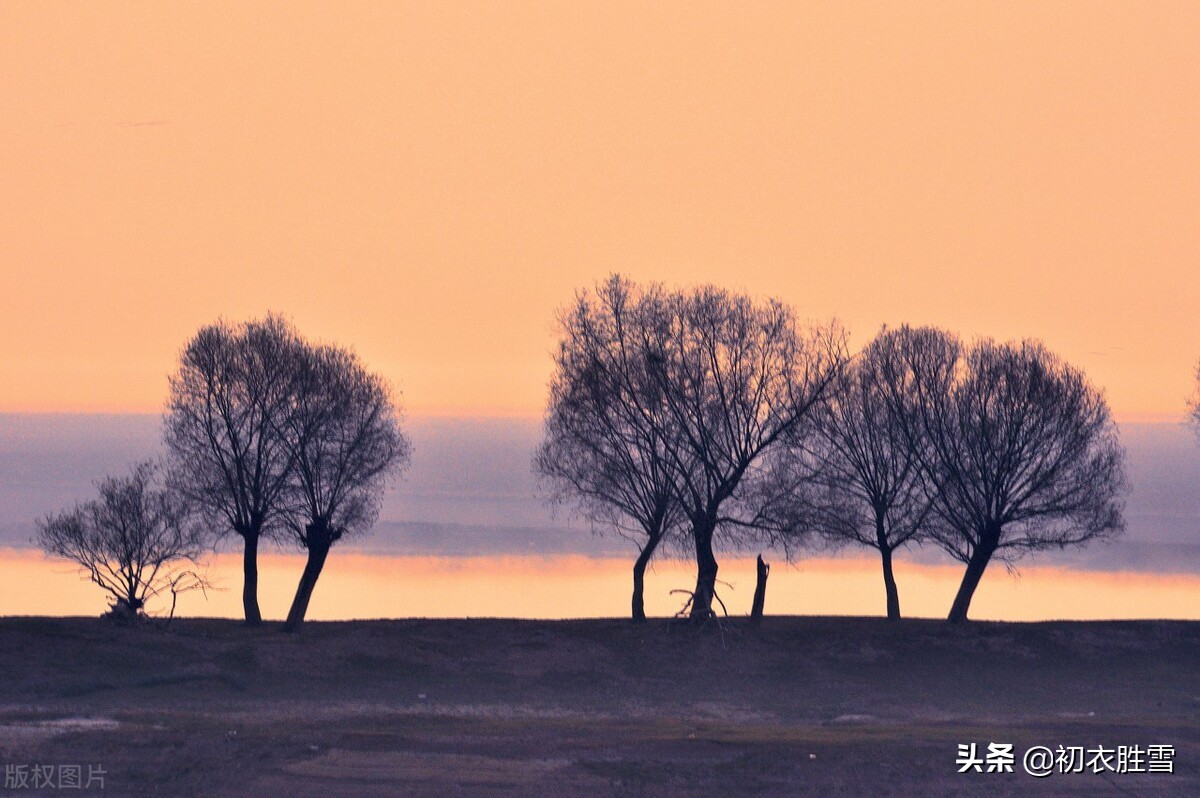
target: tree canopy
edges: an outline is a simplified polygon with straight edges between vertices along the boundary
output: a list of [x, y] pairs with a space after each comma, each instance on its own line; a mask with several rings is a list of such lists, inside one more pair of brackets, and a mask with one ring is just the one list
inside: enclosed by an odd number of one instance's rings
[[90, 580], [112, 596], [115, 614], [132, 619], [142, 612], [149, 600], [167, 591], [176, 593], [206, 584], [195, 569], [205, 549], [205, 541], [199, 526], [190, 522], [189, 509], [181, 496], [159, 483], [159, 469], [149, 461], [137, 464], [128, 475], [107, 477], [97, 484], [99, 497], [43, 519], [37, 523], [37, 539], [44, 552], [76, 562], [88, 575]]

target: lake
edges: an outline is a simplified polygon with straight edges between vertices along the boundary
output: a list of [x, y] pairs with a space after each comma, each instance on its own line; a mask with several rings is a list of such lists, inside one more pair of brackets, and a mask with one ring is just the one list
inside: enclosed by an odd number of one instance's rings
[[[485, 557], [394, 556], [333, 551], [313, 597], [308, 616], [312, 620], [421, 617], [503, 617], [548, 619], [621, 616], [628, 613], [632, 560], [613, 557], [510, 555]], [[1133, 618], [1200, 619], [1200, 574], [1076, 570], [1052, 566], [1027, 566], [1015, 577], [998, 564], [985, 575], [972, 604], [971, 617], [978, 620], [1123, 619]], [[840, 615], [881, 615], [885, 606], [878, 563], [866, 557], [823, 557], [772, 565], [765, 608], [769, 614]], [[0, 548], [0, 612], [6, 615], [97, 615], [106, 609], [105, 595], [64, 561], [49, 560], [33, 550]], [[896, 567], [902, 610], [907, 616], [940, 617], [947, 612], [962, 573], [959, 566], [898, 561]], [[241, 558], [235, 553], [214, 555], [207, 572], [219, 590], [180, 595], [178, 615], [236, 618], [241, 616]], [[264, 617], [279, 619], [286, 615], [304, 560], [299, 554], [267, 553], [260, 560], [260, 602]], [[695, 567], [681, 560], [662, 560], [646, 576], [646, 607], [650, 615], [669, 616], [681, 607], [685, 597], [670, 591], [691, 587]], [[748, 614], [755, 583], [755, 562], [739, 556], [721, 562], [719, 593], [730, 614]], [[151, 606], [151, 610], [164, 610], [170, 599]]]
[[[379, 522], [367, 537], [338, 544], [316, 589], [309, 615], [313, 619], [482, 616], [545, 618], [622, 616], [627, 613], [634, 546], [616, 535], [596, 535], [585, 523], [547, 505], [530, 470], [530, 455], [541, 433], [538, 419], [415, 418], [405, 423], [415, 445], [412, 467], [385, 497]], [[1191, 429], [1179, 424], [1122, 424], [1132, 488], [1126, 508], [1127, 534], [1110, 544], [1045, 553], [1023, 562], [1017, 577], [996, 562], [988, 571], [972, 605], [972, 617], [1014, 620], [1124, 618], [1200, 618], [1200, 447]], [[68, 564], [46, 560], [31, 547], [35, 518], [95, 495], [94, 480], [156, 453], [161, 425], [156, 415], [0, 415], [0, 614], [99, 614], [107, 605], [100, 590], [80, 580]], [[808, 556], [789, 566], [778, 551], [765, 554], [774, 565], [766, 601], [769, 614], [882, 614], [883, 592], [878, 563], [868, 552], [838, 557]], [[897, 571], [904, 614], [939, 618], [948, 611], [963, 568], [929, 548], [898, 554]], [[209, 573], [222, 590], [180, 598], [181, 615], [240, 616], [241, 560], [234, 548], [212, 557]], [[267, 550], [260, 563], [263, 614], [276, 619], [286, 614], [304, 560], [289, 550]], [[684, 598], [670, 591], [692, 586], [694, 570], [686, 561], [662, 559], [647, 576], [647, 612], [666, 617], [679, 609]], [[721, 553], [722, 596], [732, 614], [747, 613], [754, 587], [754, 551]]]

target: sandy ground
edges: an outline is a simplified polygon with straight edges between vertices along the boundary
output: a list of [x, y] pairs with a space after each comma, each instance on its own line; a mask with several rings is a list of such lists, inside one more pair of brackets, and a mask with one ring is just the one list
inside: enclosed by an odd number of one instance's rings
[[[71, 764], [103, 766], [105, 795], [319, 796], [700, 795], [931, 796], [935, 795], [1200, 796], [1200, 622], [1142, 622], [947, 625], [938, 621], [777, 617], [755, 630], [740, 624], [699, 631], [654, 620], [638, 628], [625, 621], [420, 620], [309, 624], [297, 637], [220, 620], [183, 620], [168, 628], [121, 629], [93, 619], [0, 618], [0, 759], [6, 765]], [[1031, 745], [1091, 746], [1173, 744], [1175, 773], [1056, 774], [1039, 780], [1022, 772], [1021, 755]], [[957, 745], [1014, 743], [1017, 759], [1015, 773], [956, 773]]]

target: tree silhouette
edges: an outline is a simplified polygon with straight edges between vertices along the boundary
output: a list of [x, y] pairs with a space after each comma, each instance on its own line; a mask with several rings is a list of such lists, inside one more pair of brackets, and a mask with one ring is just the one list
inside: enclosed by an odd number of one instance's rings
[[682, 520], [677, 498], [679, 481], [668, 451], [674, 431], [657, 381], [648, 373], [644, 344], [651, 319], [645, 314], [656, 305], [662, 289], [654, 285], [646, 289], [649, 297], [627, 280], [615, 275], [592, 292], [582, 291], [573, 306], [560, 318], [560, 341], [544, 425], [544, 437], [534, 456], [534, 470], [541, 475], [555, 501], [572, 503], [592, 523], [615, 528], [638, 543], [639, 552], [633, 567], [632, 620], [644, 621], [644, 572], [663, 539]]
[[646, 337], [648, 368], [658, 383], [673, 433], [667, 448], [680, 481], [679, 500], [690, 528], [697, 564], [697, 581], [689, 613], [693, 620], [711, 617], [718, 568], [713, 539], [720, 527], [731, 536], [761, 530], [766, 516], [757, 477], [766, 467], [769, 451], [800, 427], [845, 362], [844, 336], [836, 324], [800, 329], [791, 310], [776, 300], [761, 302], [708, 285], [690, 292], [678, 292], [662, 296], [648, 312], [658, 327]]
[[164, 419], [164, 439], [169, 452], [171, 483], [200, 509], [218, 535], [233, 533], [242, 539], [244, 546], [243, 609], [247, 625], [262, 623], [257, 596], [257, 554], [260, 538], [278, 536], [285, 522], [283, 496], [291, 464], [289, 451], [276, 432], [289, 406], [294, 377], [287, 356], [298, 336], [289, 323], [275, 315], [263, 320], [234, 325], [221, 321], [203, 328], [184, 347], [177, 372], [170, 379], [170, 397]]
[[892, 565], [895, 550], [921, 539], [927, 530], [934, 492], [926, 478], [916, 446], [923, 445], [923, 438], [905, 434], [914, 421], [898, 414], [911, 412], [910, 403], [890, 402], [888, 376], [901, 371], [904, 343], [909, 330], [883, 330], [848, 367], [832, 386], [827, 399], [814, 412], [815, 435], [801, 437], [799, 453], [805, 462], [815, 464], [811, 490], [806, 492], [811, 502], [809, 522], [834, 544], [847, 542], [874, 548], [880, 553], [888, 619], [900, 619], [899, 596]]
[[279, 417], [278, 433], [291, 463], [286, 485], [290, 511], [289, 527], [296, 541], [307, 551], [307, 561], [283, 630], [294, 632], [303, 624], [312, 593], [332, 545], [346, 536], [366, 531], [375, 522], [386, 482], [408, 463], [411, 446], [400, 430], [398, 416], [388, 385], [380, 376], [367, 372], [353, 352], [331, 345], [315, 346], [296, 338], [285, 360], [294, 376], [288, 411]]
[[932, 538], [967, 567], [948, 617], [951, 622], [965, 621], [974, 591], [993, 556], [1008, 563], [1029, 551], [1070, 546], [1116, 534], [1123, 530], [1124, 455], [1104, 397], [1083, 375], [1032, 340], [1006, 345], [981, 339], [963, 355], [961, 345], [949, 334], [927, 329], [907, 332], [900, 345], [904, 355], [903, 371], [890, 375], [894, 402], [907, 405], [906, 419], [916, 420], [908, 428], [930, 484], [936, 487], [934, 507], [940, 522], [931, 527]]
[[1197, 385], [1196, 390], [1188, 401], [1189, 419], [1197, 433], [1200, 434], [1200, 362], [1198, 362], [1195, 370]]
[[151, 462], [141, 462], [127, 476], [109, 477], [98, 483], [99, 497], [38, 521], [37, 540], [46, 553], [72, 560], [87, 572], [91, 581], [109, 593], [114, 599], [113, 616], [130, 620], [141, 614], [148, 600], [168, 590], [173, 594], [208, 584], [196, 571], [185, 567], [187, 563], [197, 564], [205, 547], [202, 533], [196, 525], [189, 523], [189, 514], [181, 497], [157, 484], [158, 470]]

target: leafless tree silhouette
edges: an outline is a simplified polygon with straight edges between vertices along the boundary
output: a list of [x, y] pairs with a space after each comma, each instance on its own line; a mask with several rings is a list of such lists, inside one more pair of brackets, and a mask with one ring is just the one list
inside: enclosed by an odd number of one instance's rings
[[206, 545], [202, 532], [190, 519], [182, 497], [158, 485], [158, 468], [148, 461], [136, 465], [127, 476], [109, 477], [98, 483], [99, 497], [38, 521], [37, 538], [46, 553], [72, 560], [87, 572], [91, 580], [114, 597], [113, 616], [127, 620], [137, 619], [150, 599], [169, 590], [172, 595], [171, 614], [179, 591], [207, 585], [200, 573], [186, 564], [197, 565]]
[[682, 518], [677, 498], [679, 480], [668, 450], [675, 432], [664, 404], [661, 387], [646, 368], [646, 326], [655, 322], [645, 314], [661, 304], [661, 287], [651, 286], [644, 291], [616, 275], [592, 292], [581, 292], [573, 306], [560, 318], [560, 345], [555, 357], [556, 371], [552, 379], [542, 441], [534, 455], [534, 466], [556, 501], [572, 504], [594, 524], [614, 528], [637, 542], [640, 550], [633, 567], [632, 620], [644, 621], [644, 576], [646, 567], [663, 540]]
[[680, 481], [680, 502], [691, 532], [699, 572], [689, 614], [693, 620], [710, 618], [718, 570], [713, 538], [720, 527], [730, 535], [759, 530], [765, 519], [761, 493], [754, 488], [758, 472], [767, 466], [767, 453], [804, 421], [845, 362], [844, 334], [833, 324], [800, 329], [791, 310], [776, 300], [762, 302], [707, 285], [694, 291], [664, 294], [648, 312], [659, 328], [647, 336], [647, 364], [659, 385], [672, 430], [668, 450]]
[[885, 328], [844, 371], [813, 415], [816, 435], [801, 436], [796, 447], [802, 464], [811, 464], [814, 476], [810, 489], [800, 495], [810, 497], [809, 520], [825, 538], [836, 544], [849, 543], [875, 548], [881, 556], [888, 619], [900, 619], [899, 597], [892, 563], [895, 550], [919, 540], [926, 532], [935, 491], [927, 481], [916, 446], [924, 446], [924, 438], [905, 434], [915, 420], [898, 416], [912, 411], [911, 402], [889, 402], [889, 375], [902, 371], [903, 343], [908, 330], [891, 331]]
[[1196, 376], [1197, 386], [1195, 391], [1188, 402], [1189, 414], [1189, 419], [1198, 435], [1200, 435], [1200, 362], [1198, 362], [1196, 368]]
[[902, 331], [903, 372], [890, 374], [894, 402], [907, 404], [915, 450], [936, 490], [934, 508], [940, 520], [929, 529], [940, 547], [967, 565], [964, 577], [949, 614], [950, 622], [965, 622], [973, 593], [992, 557], [1009, 563], [1030, 550], [1067, 547], [1123, 531], [1124, 453], [1103, 395], [1078, 371], [1059, 359], [1038, 342], [1005, 343], [981, 340], [963, 354], [961, 344], [950, 334], [925, 329]]
[[177, 372], [170, 379], [170, 396], [164, 419], [164, 438], [169, 454], [171, 483], [200, 509], [218, 535], [234, 533], [244, 542], [244, 577], [243, 604], [246, 623], [254, 626], [262, 622], [257, 597], [257, 554], [260, 538], [277, 536], [283, 528], [283, 494], [290, 469], [290, 453], [276, 432], [289, 405], [294, 380], [286, 355], [298, 337], [289, 323], [274, 315], [262, 320], [234, 326], [223, 321], [202, 328], [184, 347]]
[[283, 442], [291, 467], [288, 473], [289, 527], [296, 541], [307, 550], [307, 561], [283, 630], [295, 632], [304, 621], [311, 596], [332, 545], [346, 536], [366, 531], [374, 523], [386, 483], [407, 464], [411, 446], [399, 428], [399, 419], [389, 386], [380, 376], [368, 372], [353, 352], [333, 345], [313, 345], [296, 338], [285, 360], [294, 376], [288, 411], [278, 417], [278, 439]]

